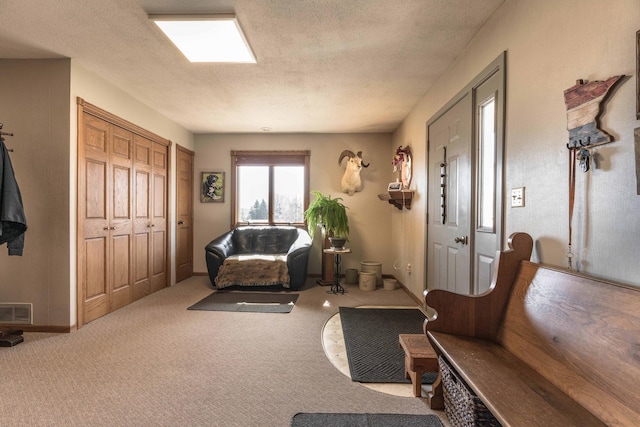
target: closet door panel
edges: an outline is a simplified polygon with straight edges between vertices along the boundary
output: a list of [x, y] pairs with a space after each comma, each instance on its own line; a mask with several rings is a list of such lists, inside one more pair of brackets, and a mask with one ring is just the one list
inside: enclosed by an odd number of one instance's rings
[[135, 262], [134, 271], [133, 299], [136, 300], [141, 298], [147, 295], [151, 292], [149, 276], [150, 276], [149, 260], [150, 246], [150, 233], [137, 233], [134, 237], [135, 241], [134, 248], [134, 258]]
[[85, 196], [85, 202], [86, 210], [85, 219], [107, 220], [106, 205], [106, 182], [107, 166], [105, 161], [89, 159], [86, 163], [86, 180], [92, 183], [91, 188]]
[[108, 143], [109, 139], [108, 135], [109, 127], [108, 123], [89, 114], [83, 114], [83, 132], [84, 140], [82, 145], [86, 157], [90, 158], [103, 157], [108, 155]]
[[166, 146], [157, 143], [153, 143], [153, 168], [156, 172], [161, 174], [166, 175], [167, 167], [168, 166], [167, 157], [168, 150]]
[[170, 141], [164, 139], [78, 98], [78, 242], [78, 327], [168, 285], [167, 253], [168, 238], [167, 227], [167, 179]]
[[86, 322], [93, 320], [109, 312], [110, 308], [109, 293], [107, 285], [108, 276], [107, 265], [107, 239], [104, 235], [103, 237], [89, 238], [84, 240], [84, 247], [81, 249], [86, 261], [83, 266], [84, 274], [84, 279], [82, 284], [84, 303], [84, 318]]
[[150, 173], [145, 169], [135, 166], [136, 183], [135, 188], [135, 214], [134, 237], [135, 241], [134, 248], [134, 261], [135, 265], [133, 298], [136, 300], [150, 294], [150, 280], [149, 282], [150, 270], [149, 266], [150, 258], [150, 242], [151, 238], [150, 229]]
[[110, 257], [108, 249], [109, 241], [109, 185], [110, 177], [108, 148], [110, 136], [110, 126], [105, 122], [85, 113], [82, 131], [84, 138], [79, 147], [80, 152], [78, 169], [78, 190], [79, 218], [82, 223], [81, 238], [78, 247], [78, 298], [82, 303], [83, 310], [80, 314], [86, 322], [108, 313], [110, 309], [109, 284], [110, 273], [107, 267]]
[[136, 223], [141, 225], [148, 226], [150, 215], [150, 208], [149, 204], [150, 198], [150, 172], [136, 168], [135, 203], [135, 213]]
[[166, 232], [162, 231], [154, 231], [153, 236], [153, 261], [151, 283], [152, 293], [166, 287], [167, 283], [166, 265], [167, 261], [166, 256]]
[[132, 161], [133, 145], [133, 133], [112, 124], [110, 147], [111, 185], [110, 228], [110, 236], [111, 258], [110, 262], [112, 273], [110, 282], [111, 302], [111, 309], [114, 310], [128, 304], [132, 301], [132, 284], [133, 280], [132, 267], [133, 201], [133, 185], [132, 181], [133, 175]]
[[132, 147], [133, 139], [133, 134], [126, 130], [117, 126], [113, 126], [111, 150], [112, 157], [112, 161], [116, 161], [116, 157], [124, 160], [124, 164], [131, 164]]
[[153, 183], [153, 220], [161, 222], [166, 220], [166, 202], [165, 198], [166, 190], [165, 186], [166, 184], [166, 178], [164, 175], [156, 174], [154, 170]]
[[130, 235], [127, 233], [121, 235], [117, 235], [112, 238], [112, 256], [111, 305], [111, 309], [114, 310], [124, 306], [131, 302], [130, 271], [130, 261], [131, 257], [130, 248]]
[[152, 291], [156, 291], [167, 286], [168, 282], [167, 265], [167, 182], [168, 150], [166, 146], [153, 142], [152, 151], [153, 164], [152, 173], [152, 255], [152, 264], [151, 285]]
[[130, 181], [131, 169], [119, 166], [113, 167], [113, 193], [112, 220], [125, 220], [127, 221], [131, 219], [131, 208], [130, 204], [131, 196], [130, 189], [131, 185]]
[[134, 139], [134, 153], [135, 189], [134, 193], [135, 219], [134, 229], [135, 243], [134, 261], [136, 266], [134, 276], [134, 299], [139, 299], [151, 293], [150, 269], [151, 255], [152, 226], [151, 217], [151, 151], [152, 141], [135, 134]]

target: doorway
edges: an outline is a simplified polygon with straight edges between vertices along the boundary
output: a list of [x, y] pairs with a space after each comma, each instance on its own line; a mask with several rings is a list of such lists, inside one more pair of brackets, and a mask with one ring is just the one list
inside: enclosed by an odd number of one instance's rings
[[176, 233], [176, 283], [193, 276], [193, 216], [194, 182], [193, 168], [194, 160], [194, 152], [176, 144], [176, 214], [177, 218]]
[[426, 263], [427, 267], [426, 286], [431, 289], [443, 289], [462, 294], [481, 294], [489, 289], [495, 265], [496, 254], [502, 247], [503, 211], [503, 191], [502, 186], [504, 134], [505, 66], [505, 52], [495, 60], [427, 123], [428, 152], [427, 167], [428, 197], [427, 214]]

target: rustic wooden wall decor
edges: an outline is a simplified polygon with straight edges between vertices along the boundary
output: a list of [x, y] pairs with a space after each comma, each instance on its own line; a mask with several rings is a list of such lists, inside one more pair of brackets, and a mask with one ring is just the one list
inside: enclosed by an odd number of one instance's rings
[[564, 95], [567, 112], [567, 118], [570, 141], [567, 148], [578, 148], [611, 142], [611, 136], [599, 128], [597, 119], [600, 112], [600, 106], [614, 84], [618, 82], [624, 76], [620, 75], [611, 77], [604, 81], [585, 82], [584, 80], [577, 80], [576, 85], [569, 88], [564, 91]]
[[609, 93], [610, 89], [625, 76], [620, 74], [603, 81], [593, 81], [588, 83], [583, 80], [577, 80], [575, 85], [563, 91], [567, 113], [567, 128], [569, 132], [569, 142], [567, 146], [569, 153], [569, 229], [568, 250], [566, 254], [569, 269], [573, 269], [572, 259], [575, 255], [572, 251], [572, 226], [575, 196], [576, 170], [576, 164], [578, 160], [581, 171], [588, 172], [590, 163], [591, 154], [589, 149], [612, 141], [612, 136], [600, 129], [598, 119], [601, 112], [601, 105]]

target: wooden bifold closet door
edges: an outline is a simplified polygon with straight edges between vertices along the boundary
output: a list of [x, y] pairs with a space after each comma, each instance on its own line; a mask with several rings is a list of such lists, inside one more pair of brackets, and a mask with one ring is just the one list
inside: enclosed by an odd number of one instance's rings
[[94, 106], [78, 99], [78, 282], [78, 327], [160, 289], [169, 284], [167, 218], [169, 142]]

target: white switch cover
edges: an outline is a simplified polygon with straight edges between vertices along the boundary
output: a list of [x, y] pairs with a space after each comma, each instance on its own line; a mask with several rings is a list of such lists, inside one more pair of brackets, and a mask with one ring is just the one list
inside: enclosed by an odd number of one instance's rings
[[511, 207], [524, 207], [525, 205], [525, 187], [519, 187], [521, 188], [516, 188], [512, 189], [511, 194]]

